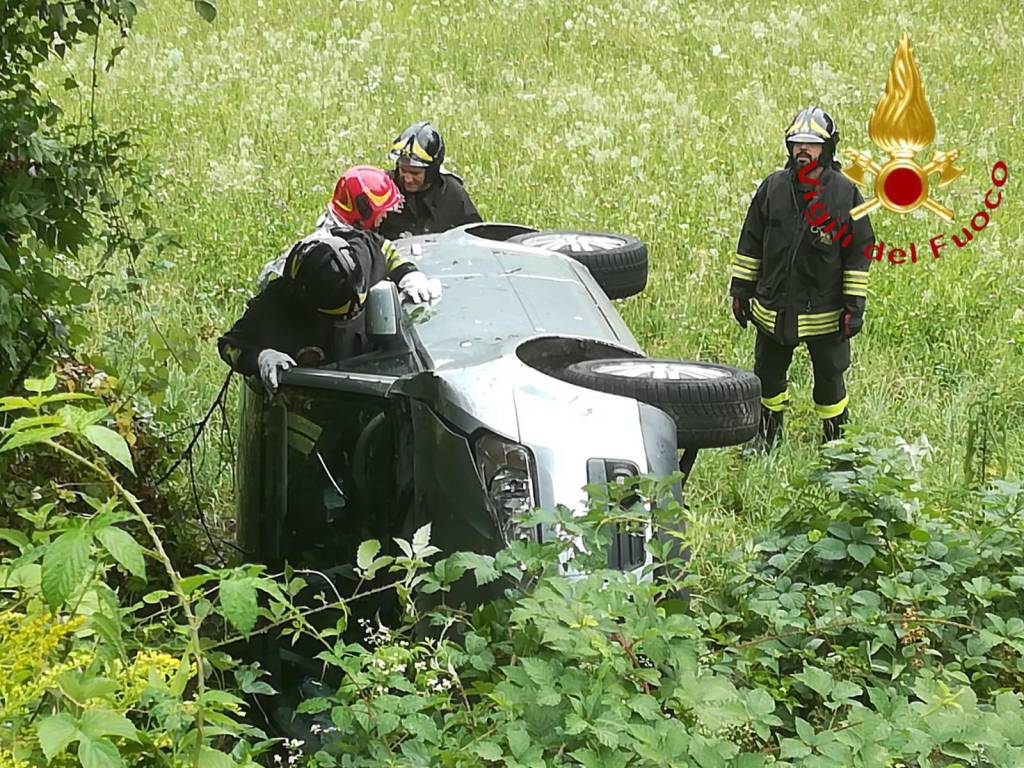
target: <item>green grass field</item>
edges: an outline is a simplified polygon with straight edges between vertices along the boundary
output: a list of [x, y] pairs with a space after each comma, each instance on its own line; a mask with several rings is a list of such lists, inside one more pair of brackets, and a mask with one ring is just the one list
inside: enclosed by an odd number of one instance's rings
[[[746, 207], [758, 181], [783, 162], [782, 133], [799, 107], [817, 102], [836, 116], [847, 146], [883, 155], [867, 138], [867, 117], [883, 89], [896, 41], [905, 30], [911, 37], [939, 134], [921, 156], [958, 147], [966, 173], [935, 197], [957, 212], [955, 227], [929, 214], [872, 216], [877, 234], [888, 243], [924, 243], [935, 234], [956, 232], [982, 204], [993, 162], [1006, 160], [1011, 176], [991, 223], [967, 249], [948, 247], [939, 261], [872, 267], [865, 333], [856, 339], [849, 383], [853, 418], [859, 428], [927, 436], [933, 448], [931, 482], [952, 488], [963, 484], [968, 429], [984, 410], [1006, 440], [988, 462], [995, 473], [1001, 457], [1018, 476], [1024, 453], [1024, 234], [1021, 175], [1024, 10], [1018, 3], [977, 2], [963, 19], [935, 0], [887, 4], [728, 3], [718, 6], [634, 0], [556, 3], [530, 0], [471, 2], [222, 0], [215, 24], [204, 23], [182, 0], [155, 0], [144, 6], [125, 50], [110, 73], [100, 72], [99, 115], [112, 126], [139, 126], [144, 151], [159, 170], [158, 219], [183, 245], [163, 260], [147, 262], [146, 312], [99, 297], [94, 319], [108, 334], [99, 342], [126, 364], [153, 326], [202, 355], [194, 373], [174, 372], [165, 407], [183, 418], [200, 416], [225, 375], [213, 342], [242, 309], [260, 265], [310, 228], [342, 168], [354, 163], [383, 163], [392, 136], [413, 120], [430, 119], [444, 130], [452, 161], [487, 219], [633, 233], [651, 245], [651, 279], [646, 294], [620, 303], [621, 313], [650, 354], [752, 366], [753, 331], [742, 332], [732, 321], [726, 298], [730, 262]], [[791, 369], [794, 398], [786, 445], [770, 458], [744, 462], [737, 448], [706, 452], [690, 484], [694, 544], [708, 551], [730, 546], [769, 524], [817, 449], [818, 426], [810, 399], [810, 362], [802, 351]], [[222, 518], [230, 512], [229, 483], [216, 481], [213, 462], [206, 467], [208, 501]], [[91, 51], [78, 51], [68, 65], [82, 77], [92, 67]]]

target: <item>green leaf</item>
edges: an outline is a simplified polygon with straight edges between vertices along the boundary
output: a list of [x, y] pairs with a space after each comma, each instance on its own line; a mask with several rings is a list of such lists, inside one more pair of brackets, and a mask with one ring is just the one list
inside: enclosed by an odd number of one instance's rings
[[875, 551], [873, 547], [864, 544], [856, 543], [847, 544], [847, 553], [852, 557], [863, 565], [868, 565], [875, 556]]
[[813, 726], [802, 718], [796, 717], [794, 720], [795, 729], [801, 741], [812, 747], [816, 742], [816, 735]]
[[80, 305], [88, 303], [92, 297], [92, 293], [88, 287], [83, 284], [75, 283], [69, 289], [68, 294], [73, 304]]
[[521, 758], [528, 749], [531, 742], [528, 732], [520, 726], [514, 726], [508, 729], [507, 735], [508, 743], [511, 751], [516, 758]]
[[[64, 392], [46, 396], [45, 400], [46, 404], [50, 404], [58, 402], [85, 400], [97, 400], [97, 396], [85, 393], [75, 392]], [[101, 409], [105, 412], [109, 409]]]
[[313, 697], [315, 698], [306, 699], [301, 702], [296, 709], [296, 712], [302, 714], [315, 714], [324, 711], [330, 708], [332, 703], [330, 699], [323, 697]]
[[473, 571], [477, 586], [482, 586], [492, 582], [498, 578], [500, 574], [494, 564], [494, 560], [492, 556], [469, 552], [458, 552], [450, 558], [456, 565], [467, 567]]
[[142, 579], [146, 579], [146, 569], [143, 549], [129, 533], [118, 527], [111, 526], [102, 529], [96, 533], [96, 538], [117, 563], [134, 576]]
[[211, 0], [194, 0], [194, 6], [197, 13], [206, 21], [211, 23], [215, 20], [217, 13], [217, 5]]
[[134, 469], [128, 445], [120, 434], [108, 428], [98, 425], [93, 425], [85, 428], [83, 435], [98, 448], [112, 457], [134, 474]]
[[73, 741], [80, 737], [75, 720], [69, 713], [62, 713], [46, 717], [41, 720], [37, 729], [37, 736], [42, 750], [48, 761], [52, 761], [55, 756], [61, 752]]
[[0, 453], [8, 451], [26, 445], [44, 442], [62, 434], [66, 432], [66, 429], [62, 427], [48, 427], [48, 428], [29, 430], [16, 433], [12, 435], [0, 445]]
[[427, 523], [415, 531], [412, 542], [413, 552], [418, 555], [429, 546], [431, 531], [431, 524]]
[[362, 542], [359, 546], [357, 552], [357, 566], [361, 571], [365, 571], [369, 569], [375, 557], [381, 548], [381, 543], [377, 540], [368, 540]]
[[201, 573], [183, 578], [180, 583], [181, 589], [186, 595], [191, 593], [209, 581], [217, 578], [215, 574], [207, 573]]
[[827, 537], [816, 543], [813, 548], [814, 553], [818, 558], [826, 560], [841, 560], [846, 558], [847, 550], [846, 544], [842, 541], [835, 538]]
[[503, 752], [500, 746], [492, 742], [481, 742], [476, 744], [472, 747], [472, 751], [479, 757], [485, 760], [492, 761], [497, 761], [502, 758]]
[[85, 711], [80, 718], [79, 727], [82, 733], [91, 739], [98, 740], [105, 736], [118, 736], [138, 742], [138, 737], [135, 727], [125, 716], [109, 710], [91, 709]]
[[92, 677], [74, 670], [70, 670], [58, 675], [57, 681], [60, 688], [67, 696], [76, 702], [83, 704], [93, 698], [110, 698], [119, 690], [120, 686], [115, 680], [102, 677]]
[[234, 768], [237, 764], [235, 760], [227, 754], [215, 749], [207, 747], [201, 747], [198, 764], [200, 768]]
[[793, 675], [793, 678], [803, 683], [823, 697], [827, 697], [833, 688], [834, 682], [831, 674], [824, 670], [811, 666], [805, 666], [803, 672], [798, 674]]
[[56, 387], [56, 379], [55, 375], [51, 373], [43, 379], [27, 378], [24, 382], [25, 390], [39, 394], [50, 391]]
[[123, 764], [117, 748], [112, 742], [106, 739], [95, 739], [83, 737], [79, 743], [78, 756], [83, 768], [122, 768]]
[[14, 410], [31, 409], [33, 408], [32, 404], [27, 398], [16, 396], [0, 397], [0, 412], [5, 412]]
[[862, 694], [861, 687], [850, 681], [840, 681], [835, 683], [834, 687], [831, 693], [831, 698], [838, 702], [844, 702], [844, 700], [849, 699]]
[[254, 627], [257, 619], [257, 600], [256, 579], [252, 577], [245, 577], [225, 580], [220, 585], [220, 602], [224, 617], [237, 629], [244, 634], [248, 634]]
[[64, 602], [76, 587], [84, 583], [90, 564], [90, 537], [79, 528], [65, 533], [51, 543], [43, 558], [41, 587], [43, 594], [51, 608], [56, 608]]
[[30, 544], [28, 537], [20, 531], [7, 528], [0, 528], [0, 540], [3, 540], [17, 547], [19, 550], [24, 551]]

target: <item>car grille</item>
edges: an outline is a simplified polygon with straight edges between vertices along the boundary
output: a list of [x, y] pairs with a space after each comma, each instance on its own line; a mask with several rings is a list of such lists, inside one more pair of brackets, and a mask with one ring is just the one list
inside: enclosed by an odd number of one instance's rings
[[[617, 524], [615, 533], [609, 546], [608, 552], [609, 568], [626, 571], [639, 567], [645, 562], [646, 556], [644, 545], [645, 541], [643, 534], [624, 532], [622, 524]], [[602, 459], [590, 459], [587, 463], [588, 483], [625, 482], [626, 478], [633, 477], [639, 473], [635, 464], [626, 461]]]

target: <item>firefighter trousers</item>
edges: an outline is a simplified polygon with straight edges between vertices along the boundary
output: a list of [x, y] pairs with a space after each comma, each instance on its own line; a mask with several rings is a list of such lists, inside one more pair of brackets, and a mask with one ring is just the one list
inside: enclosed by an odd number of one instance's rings
[[[831, 419], [842, 413], [849, 403], [843, 374], [850, 365], [850, 340], [831, 333], [828, 337], [807, 339], [803, 342], [807, 347], [811, 357], [814, 379], [813, 398], [817, 415], [822, 419]], [[778, 412], [785, 409], [788, 399], [787, 373], [795, 347], [778, 343], [758, 329], [755, 345], [755, 360], [754, 371], [760, 380], [762, 391], [761, 403], [767, 409]]]

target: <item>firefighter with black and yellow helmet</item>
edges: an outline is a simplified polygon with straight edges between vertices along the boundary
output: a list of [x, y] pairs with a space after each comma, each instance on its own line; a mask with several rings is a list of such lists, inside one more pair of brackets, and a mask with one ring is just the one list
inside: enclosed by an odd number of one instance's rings
[[405, 236], [437, 233], [482, 220], [461, 179], [444, 166], [446, 151], [444, 139], [435, 126], [428, 122], [421, 121], [410, 125], [394, 140], [388, 157], [396, 164], [390, 174], [405, 198], [404, 208], [382, 224], [380, 231], [385, 238], [392, 240]]
[[762, 408], [758, 447], [768, 451], [781, 436], [783, 415], [789, 398], [787, 372], [796, 345], [805, 344], [813, 361], [815, 410], [823, 423], [823, 439], [839, 438], [848, 416], [848, 396], [843, 375], [850, 364], [850, 340], [863, 326], [869, 261], [864, 249], [875, 241], [868, 216], [852, 221], [850, 211], [863, 200], [855, 185], [841, 174], [834, 158], [840, 134], [832, 117], [820, 107], [810, 107], [799, 112], [784, 135], [788, 158], [785, 168], [771, 174], [760, 184], [749, 207], [739, 239], [730, 288], [734, 318], [744, 329], [751, 320], [756, 330], [754, 371], [762, 383]]

